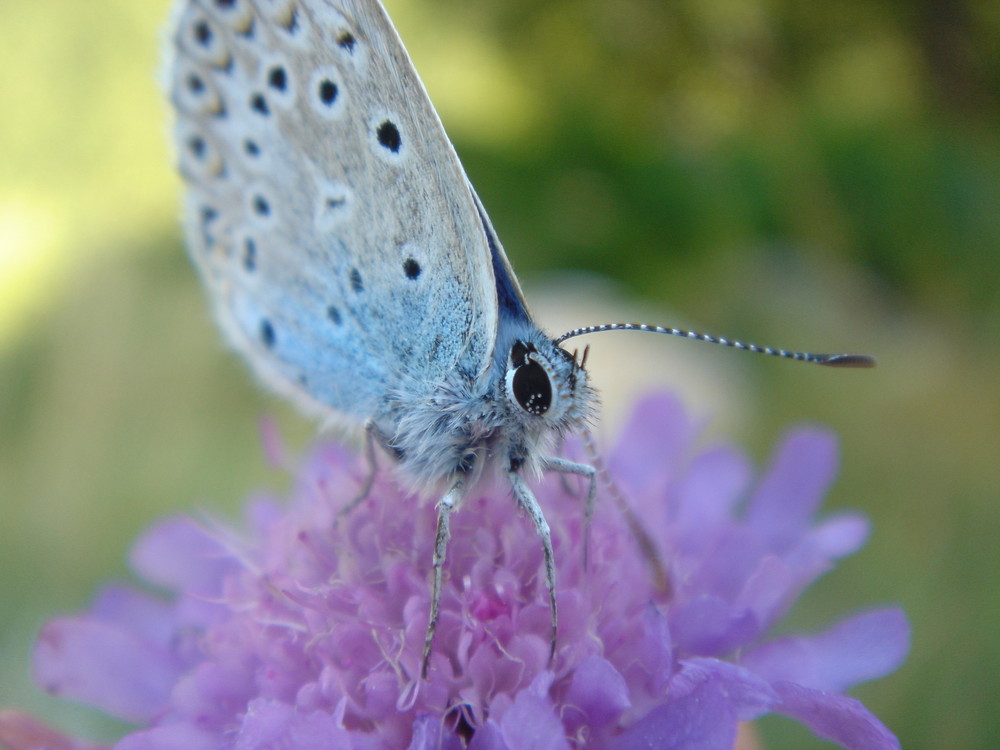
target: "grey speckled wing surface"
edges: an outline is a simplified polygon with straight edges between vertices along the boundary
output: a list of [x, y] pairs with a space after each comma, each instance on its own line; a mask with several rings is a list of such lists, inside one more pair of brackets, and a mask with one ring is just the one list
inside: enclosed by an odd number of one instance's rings
[[[295, 2], [272, 0], [183, 3], [175, 20], [170, 94], [176, 110], [176, 147], [187, 190], [185, 213], [189, 249], [211, 292], [216, 315], [229, 340], [269, 385], [311, 410], [360, 422], [372, 414], [384, 394], [402, 382], [436, 382], [458, 365], [480, 374], [489, 366], [498, 323], [497, 298], [487, 221], [481, 216], [461, 164], [392, 25], [379, 3], [362, 0]], [[498, 242], [495, 259], [518, 300], [521, 296]]]

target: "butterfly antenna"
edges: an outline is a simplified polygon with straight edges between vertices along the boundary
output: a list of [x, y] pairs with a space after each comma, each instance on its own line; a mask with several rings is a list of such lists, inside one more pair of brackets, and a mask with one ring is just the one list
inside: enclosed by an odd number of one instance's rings
[[867, 368], [874, 367], [876, 363], [875, 358], [868, 355], [840, 353], [836, 354], [830, 353], [820, 354], [769, 347], [682, 329], [637, 323], [610, 323], [598, 325], [576, 328], [561, 335], [554, 340], [557, 345], [568, 339], [587, 334], [610, 331], [638, 331], [671, 335], [687, 339], [722, 345], [738, 349], [788, 359], [833, 367]]

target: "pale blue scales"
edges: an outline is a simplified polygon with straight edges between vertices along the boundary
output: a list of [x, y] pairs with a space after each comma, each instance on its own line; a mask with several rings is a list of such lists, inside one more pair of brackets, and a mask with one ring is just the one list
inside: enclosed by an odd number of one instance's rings
[[[496, 309], [490, 302], [489, 250], [458, 160], [381, 10], [362, 5], [236, 2], [182, 3], [176, 25], [172, 98], [176, 107], [181, 170], [189, 183], [189, 245], [212, 290], [217, 315], [232, 344], [245, 353], [263, 380], [315, 411], [330, 407], [359, 425], [374, 415], [387, 390], [409, 375], [428, 382], [452, 370], [460, 358], [465, 367], [482, 371], [491, 353], [491, 337], [475, 331], [496, 329]], [[408, 323], [416, 319], [433, 320], [442, 336], [425, 336]], [[404, 262], [419, 256], [422, 273], [415, 283], [405, 275]], [[206, 209], [215, 215], [209, 243], [201, 224]], [[246, 241], [252, 242], [255, 258], [250, 269], [244, 261]], [[271, 323], [273, 342], [261, 339], [263, 321]], [[327, 311], [333, 305], [341, 316], [340, 326], [332, 324]], [[351, 283], [352, 273], [364, 279], [360, 292]]]

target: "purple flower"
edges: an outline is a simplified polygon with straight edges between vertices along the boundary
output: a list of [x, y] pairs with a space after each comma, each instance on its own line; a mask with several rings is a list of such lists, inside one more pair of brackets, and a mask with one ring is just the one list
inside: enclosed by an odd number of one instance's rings
[[768, 639], [769, 632], [806, 586], [864, 543], [869, 525], [858, 514], [840, 514], [818, 522], [813, 519], [836, 470], [836, 445], [829, 433], [806, 427], [784, 438], [767, 472], [754, 482], [747, 459], [729, 446], [699, 452], [694, 443], [698, 430], [674, 399], [660, 395], [643, 400], [609, 460], [610, 471], [658, 548], [670, 578], [670, 592], [657, 588], [647, 559], [612, 502], [600, 502], [590, 535], [589, 564], [584, 570], [582, 497], [552, 476], [535, 488], [552, 527], [558, 571], [559, 637], [556, 659], [548, 663], [549, 615], [537, 537], [506, 491], [486, 483], [453, 517], [441, 613], [428, 681], [418, 679], [429, 606], [429, 573], [435, 516], [433, 505], [403, 494], [382, 474], [367, 499], [337, 525], [337, 511], [355, 495], [365, 472], [363, 462], [329, 442], [316, 448], [300, 472], [290, 505], [262, 497], [249, 502], [242, 534], [183, 518], [163, 521], [136, 544], [131, 562], [139, 576], [170, 593], [166, 598], [117, 584], [102, 591], [87, 614], [53, 620], [41, 631], [35, 655], [37, 681], [55, 695], [85, 702], [140, 727], [114, 746], [119, 750], [409, 749], [534, 750], [733, 747], [738, 724], [773, 711], [798, 719], [817, 734], [849, 748], [898, 748], [896, 737], [844, 689], [895, 670], [907, 651], [908, 629], [903, 613], [891, 607], [855, 615], [818, 634]]

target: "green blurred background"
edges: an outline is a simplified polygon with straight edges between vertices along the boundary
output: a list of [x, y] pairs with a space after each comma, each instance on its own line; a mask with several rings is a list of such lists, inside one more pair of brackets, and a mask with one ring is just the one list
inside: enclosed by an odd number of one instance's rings
[[[397, 0], [387, 4], [531, 297], [547, 318], [582, 325], [622, 317], [685, 325], [780, 346], [871, 351], [881, 360], [874, 372], [827, 371], [653, 337], [592, 339], [594, 366], [641, 373], [648, 382], [676, 388], [710, 424], [706, 441], [731, 436], [762, 462], [783, 428], [799, 420], [827, 423], [842, 436], [843, 470], [826, 508], [860, 508], [874, 519], [874, 534], [867, 547], [812, 589], [794, 611], [788, 627], [815, 629], [852, 609], [893, 601], [906, 607], [914, 628], [912, 657], [897, 674], [854, 691], [912, 748], [988, 748], [1000, 738], [1000, 588], [998, 559], [1000, 463], [1000, 275], [1000, 3], [939, 0], [796, 2], [792, 0]], [[33, 632], [48, 616], [82, 608], [101, 581], [126, 574], [127, 548], [140, 529], [162, 514], [200, 508], [231, 519], [250, 490], [287, 481], [265, 469], [257, 437], [260, 415], [275, 415], [293, 446], [303, 447], [315, 428], [254, 387], [241, 363], [223, 350], [179, 241], [176, 179], [171, 171], [157, 69], [168, 0], [0, 0], [0, 650], [0, 706], [18, 706], [100, 739], [115, 731], [90, 713], [38, 695], [27, 676]], [[788, 721], [767, 718], [760, 727], [768, 748], [825, 747]], [[612, 412], [638, 385], [610, 375], [604, 382]], [[568, 271], [584, 271], [587, 294], [563, 294]]]

